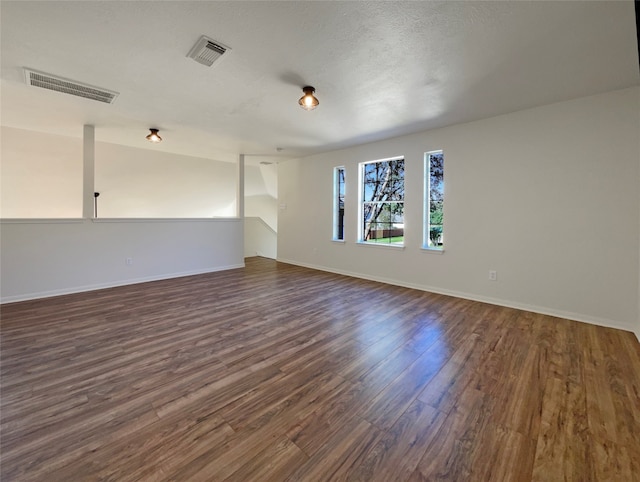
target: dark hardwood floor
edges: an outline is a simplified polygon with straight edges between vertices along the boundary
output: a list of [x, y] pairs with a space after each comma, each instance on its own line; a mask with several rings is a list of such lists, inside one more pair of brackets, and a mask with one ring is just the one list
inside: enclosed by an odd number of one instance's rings
[[1, 481], [162, 481], [322, 481], [333, 480], [392, 481], [640, 481], [640, 345], [631, 333], [470, 301], [320, 272], [259, 258], [249, 258], [246, 268], [2, 306], [1, 345]]

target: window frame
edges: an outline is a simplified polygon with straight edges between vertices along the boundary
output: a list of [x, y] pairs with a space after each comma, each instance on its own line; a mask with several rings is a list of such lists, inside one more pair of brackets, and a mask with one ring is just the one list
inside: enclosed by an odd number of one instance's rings
[[[434, 155], [442, 155], [442, 169], [443, 173], [442, 190], [442, 211], [444, 211], [444, 151], [441, 149], [424, 152], [424, 187], [423, 192], [424, 196], [423, 201], [423, 245], [421, 249], [438, 252], [444, 252], [444, 241], [434, 246], [430, 234], [432, 225], [431, 218], [431, 157]], [[440, 225], [441, 229], [440, 239], [444, 239], [444, 215]]]
[[[404, 231], [405, 217], [404, 209], [405, 199], [405, 180], [406, 158], [403, 154], [386, 158], [360, 162], [358, 166], [358, 185], [359, 189], [358, 200], [358, 243], [362, 245], [396, 248], [404, 249], [405, 245], [405, 235]], [[403, 161], [403, 167], [402, 177], [403, 189], [402, 200], [382, 201], [378, 201], [387, 204], [402, 204], [403, 235], [403, 239], [402, 243], [390, 243], [374, 242], [365, 240], [365, 233], [364, 204], [373, 202], [365, 199], [365, 166], [370, 164], [381, 163], [392, 161]]]
[[[344, 233], [345, 222], [344, 224], [345, 208], [346, 180], [346, 170], [344, 166], [336, 166], [333, 171], [333, 195], [332, 199], [333, 205], [333, 228], [332, 241], [345, 242]], [[342, 195], [342, 214], [340, 211], [340, 195]], [[340, 173], [342, 173], [342, 183], [340, 177]], [[340, 192], [340, 187], [342, 184], [342, 193]]]

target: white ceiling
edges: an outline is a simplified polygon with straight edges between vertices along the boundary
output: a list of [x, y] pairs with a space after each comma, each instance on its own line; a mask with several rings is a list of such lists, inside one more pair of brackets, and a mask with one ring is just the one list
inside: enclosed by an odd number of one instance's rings
[[[234, 162], [239, 153], [284, 157], [295, 157], [510, 112], [521, 109], [640, 84], [633, 1], [570, 2], [516, 1], [482, 2], [229, 1], [1, 1], [1, 117], [2, 125], [80, 137], [83, 123], [96, 125], [96, 140]], [[109, 105], [25, 85], [23, 66], [120, 92], [115, 104]], [[185, 57], [200, 35], [207, 35], [233, 49], [210, 68]], [[296, 105], [303, 85], [314, 85], [321, 105], [310, 113]], [[165, 142], [155, 146], [143, 140], [150, 126], [159, 128]]]

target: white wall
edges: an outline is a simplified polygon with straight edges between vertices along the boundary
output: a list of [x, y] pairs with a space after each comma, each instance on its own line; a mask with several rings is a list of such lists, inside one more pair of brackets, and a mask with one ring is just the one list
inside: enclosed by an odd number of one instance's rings
[[277, 231], [277, 164], [245, 165], [245, 216], [250, 217], [259, 217], [265, 222], [275, 231]]
[[[16, 301], [140, 282], [240, 267], [244, 266], [242, 242], [242, 219], [122, 220], [74, 220], [42, 220], [2, 221], [0, 232], [1, 252], [1, 281], [0, 290], [2, 302]], [[126, 265], [126, 258], [132, 258], [133, 265]]]
[[277, 199], [269, 195], [258, 195], [254, 196], [249, 196], [245, 197], [245, 217], [260, 217], [273, 231], [277, 231]]
[[95, 190], [100, 193], [98, 200], [98, 217], [140, 217], [144, 218], [159, 217], [169, 218], [186, 217], [236, 217], [236, 188], [237, 168], [235, 164], [181, 155], [100, 142], [96, 142], [95, 183]]
[[[82, 139], [2, 127], [2, 197], [0, 241], [2, 246], [0, 300], [4, 302], [28, 299], [232, 268], [243, 266], [243, 221], [236, 216], [237, 165], [233, 164], [105, 143], [95, 143], [95, 189], [100, 192], [98, 220], [82, 219], [83, 158]], [[134, 262], [129, 265], [124, 262], [128, 257]]]
[[[95, 190], [99, 192], [98, 205], [98, 217], [148, 218], [236, 217], [236, 190], [237, 168], [236, 164], [163, 152], [149, 142], [149, 150], [101, 142], [95, 142]], [[82, 172], [83, 166], [81, 128], [78, 139], [7, 127], [2, 127], [0, 218], [63, 218], [82, 217]]]
[[28, 217], [47, 218], [55, 218], [82, 217], [82, 206], [83, 168], [81, 128], [79, 130], [80, 137], [74, 138], [36, 132], [2, 126], [0, 130], [1, 137], [0, 160], [0, 218], [24, 218]]
[[275, 259], [277, 254], [277, 219], [278, 215], [277, 198], [277, 164], [262, 164], [256, 165], [247, 165], [245, 169], [245, 196], [244, 200], [245, 226], [244, 240], [245, 246], [245, 258], [257, 255]]
[[[639, 176], [640, 88], [636, 87], [388, 140], [279, 164], [279, 203], [287, 206], [278, 213], [278, 258], [283, 261], [561, 316], [631, 330], [636, 329], [639, 318]], [[403, 155], [406, 161], [405, 249], [356, 244], [358, 162]], [[445, 157], [445, 252], [439, 255], [422, 249], [423, 152], [443, 148]], [[346, 166], [345, 243], [332, 242], [332, 181], [334, 166]], [[489, 269], [497, 270], [498, 281], [487, 281]]]
[[259, 256], [276, 259], [277, 255], [277, 234], [261, 217], [245, 217], [244, 242], [244, 256], [247, 257]]

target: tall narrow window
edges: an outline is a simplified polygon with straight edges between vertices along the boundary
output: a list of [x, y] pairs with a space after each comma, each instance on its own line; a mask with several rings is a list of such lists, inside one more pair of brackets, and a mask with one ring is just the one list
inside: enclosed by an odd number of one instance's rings
[[425, 248], [438, 249], [443, 249], [444, 245], [443, 220], [444, 188], [444, 157], [442, 151], [434, 151], [425, 153], [425, 211], [424, 234], [423, 244]]
[[404, 158], [392, 158], [364, 163], [360, 165], [361, 186], [360, 219], [359, 242], [404, 246]]
[[334, 170], [334, 215], [333, 240], [344, 240], [344, 207], [345, 185], [345, 167], [336, 167]]

